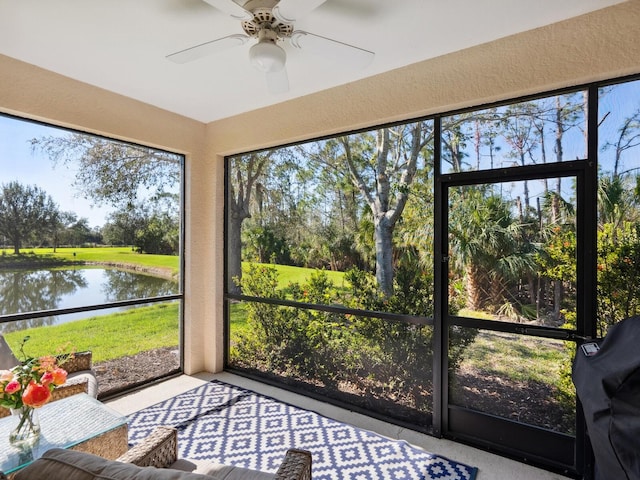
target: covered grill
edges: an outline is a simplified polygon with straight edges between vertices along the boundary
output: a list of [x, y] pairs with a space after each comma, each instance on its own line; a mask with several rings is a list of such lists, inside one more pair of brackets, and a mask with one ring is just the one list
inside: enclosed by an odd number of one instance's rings
[[624, 320], [610, 328], [606, 338], [583, 344], [578, 350], [574, 361], [572, 378], [584, 410], [587, 429], [595, 455], [595, 480], [640, 480], [640, 316], [635, 316]]

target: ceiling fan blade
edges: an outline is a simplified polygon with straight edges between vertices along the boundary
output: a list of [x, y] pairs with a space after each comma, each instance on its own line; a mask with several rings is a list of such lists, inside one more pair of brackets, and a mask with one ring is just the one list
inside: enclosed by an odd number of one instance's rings
[[286, 67], [274, 72], [266, 72], [266, 78], [268, 90], [272, 93], [276, 94], [285, 93], [289, 91], [289, 82]]
[[278, 4], [273, 7], [272, 12], [275, 17], [280, 21], [286, 23], [292, 23], [313, 10], [325, 2], [327, 0], [281, 0]]
[[249, 38], [247, 35], [239, 34], [235, 34], [192, 47], [176, 52], [167, 56], [166, 58], [176, 63], [182, 64], [235, 47], [242, 45], [247, 42]]
[[254, 15], [236, 3], [232, 0], [203, 0], [212, 6], [236, 19], [241, 20], [252, 20]]
[[346, 64], [352, 65], [357, 68], [362, 69], [369, 65], [375, 56], [373, 52], [341, 42], [299, 30], [295, 30], [291, 36], [290, 41], [293, 46], [302, 50], [334, 59]]

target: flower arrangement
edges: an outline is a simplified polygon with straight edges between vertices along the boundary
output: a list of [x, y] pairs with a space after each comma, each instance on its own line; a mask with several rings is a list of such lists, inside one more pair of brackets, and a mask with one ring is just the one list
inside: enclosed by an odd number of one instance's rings
[[13, 413], [19, 412], [20, 418], [17, 427], [9, 440], [21, 441], [24, 436], [38, 436], [40, 427], [34, 419], [33, 409], [43, 406], [51, 400], [53, 390], [59, 385], [64, 384], [67, 378], [67, 373], [60, 365], [70, 357], [68, 356], [59, 361], [58, 357], [53, 356], [33, 357], [27, 357], [24, 352], [24, 345], [30, 338], [25, 336], [19, 349], [23, 358], [20, 364], [10, 369], [0, 371], [0, 406], [11, 409]]

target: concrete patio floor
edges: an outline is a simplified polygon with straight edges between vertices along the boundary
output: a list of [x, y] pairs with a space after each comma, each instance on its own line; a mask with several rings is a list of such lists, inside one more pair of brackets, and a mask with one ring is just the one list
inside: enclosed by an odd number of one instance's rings
[[479, 468], [477, 480], [566, 480], [568, 477], [553, 473], [458, 443], [433, 437], [419, 433], [319, 401], [235, 375], [227, 373], [218, 374], [199, 374], [192, 376], [183, 375], [107, 402], [110, 407], [124, 415], [128, 415], [215, 379], [260, 393], [299, 407], [314, 411], [325, 416], [392, 438], [404, 440], [428, 451]]

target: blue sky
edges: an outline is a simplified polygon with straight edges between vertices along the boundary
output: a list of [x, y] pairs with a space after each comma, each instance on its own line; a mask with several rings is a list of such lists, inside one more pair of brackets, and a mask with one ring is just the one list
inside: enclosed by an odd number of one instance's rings
[[28, 185], [36, 185], [48, 193], [63, 211], [72, 211], [80, 218], [87, 218], [91, 227], [103, 226], [106, 216], [113, 208], [91, 206], [90, 202], [78, 196], [72, 185], [75, 172], [65, 165], [61, 164], [54, 167], [53, 162], [45, 155], [40, 152], [32, 152], [29, 140], [43, 136], [65, 134], [64, 130], [53, 128], [0, 115], [0, 184], [16, 181]]
[[[615, 143], [619, 137], [619, 130], [625, 119], [640, 111], [640, 80], [616, 85], [607, 89], [605, 94], [601, 96], [599, 111], [601, 124], [599, 128], [599, 142], [601, 147], [607, 142]], [[640, 167], [638, 160], [640, 146], [626, 151], [621, 158], [622, 164], [621, 171]], [[599, 155], [600, 168], [609, 171], [613, 168], [614, 156], [614, 149], [609, 149], [604, 151], [600, 150]]]

